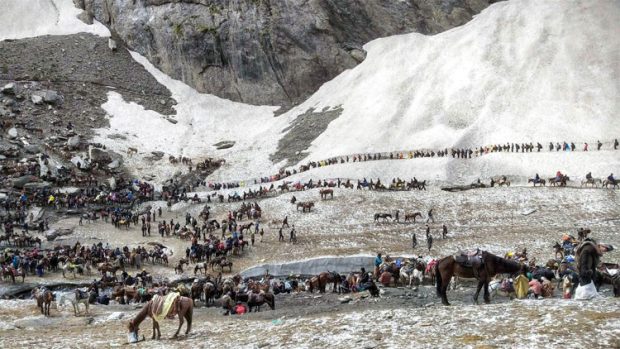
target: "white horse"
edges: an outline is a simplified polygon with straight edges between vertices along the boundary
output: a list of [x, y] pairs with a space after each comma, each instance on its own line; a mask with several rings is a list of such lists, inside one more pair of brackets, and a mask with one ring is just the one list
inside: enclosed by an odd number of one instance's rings
[[79, 313], [79, 305], [80, 303], [85, 305], [85, 311], [87, 315], [89, 312], [89, 293], [77, 289], [73, 292], [56, 292], [57, 308], [60, 312], [60, 307], [64, 307], [68, 302], [72, 305], [74, 309], [74, 314], [77, 316]]
[[602, 180], [599, 178], [592, 178], [590, 179], [582, 179], [581, 184], [582, 188], [583, 186], [587, 186], [589, 184], [593, 186], [594, 187], [598, 187], [598, 185], [601, 185], [602, 187]]
[[423, 281], [423, 272], [420, 271], [415, 268], [414, 268], [408, 272], [406, 269], [402, 268], [400, 270], [400, 282], [404, 285], [411, 287], [413, 286], [415, 280], [416, 285], [421, 285]]

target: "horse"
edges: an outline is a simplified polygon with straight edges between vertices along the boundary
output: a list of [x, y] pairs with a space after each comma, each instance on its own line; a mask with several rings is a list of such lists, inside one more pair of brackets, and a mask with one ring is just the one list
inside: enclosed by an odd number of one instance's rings
[[607, 179], [602, 182], [602, 187], [609, 188], [607, 187], [612, 186], [612, 190], [613, 189], [620, 187], [620, 182], [616, 180], [617, 181], [613, 181], [613, 182], [608, 179]]
[[60, 293], [60, 297], [57, 296], [58, 299], [57, 304], [57, 310], [60, 310], [60, 307], [65, 305], [68, 301], [73, 307], [75, 316], [78, 316], [79, 312], [79, 303], [84, 304], [86, 314], [90, 313], [89, 312], [89, 303], [90, 293], [81, 291], [77, 289], [73, 292]]
[[593, 187], [598, 187], [598, 185], [599, 183], [602, 187], [602, 180], [599, 178], [592, 178], [586, 179], [588, 178], [581, 180], [581, 187], [587, 186], [589, 184]]
[[468, 278], [476, 278], [478, 281], [477, 290], [474, 296], [474, 302], [477, 303], [480, 291], [484, 286], [484, 299], [485, 303], [490, 303], [489, 291], [488, 286], [491, 279], [496, 275], [502, 273], [513, 273], [522, 272], [528, 268], [525, 265], [499, 257], [485, 251], [480, 251], [478, 257], [478, 263], [471, 263], [471, 265], [462, 264], [457, 262], [458, 256], [447, 256], [438, 261], [435, 266], [436, 284], [437, 295], [442, 298], [442, 304], [447, 306], [450, 305], [447, 298], [447, 290], [450, 281], [453, 275]]
[[567, 186], [567, 182], [570, 180], [569, 176], [565, 175], [562, 175], [559, 180], [555, 177], [549, 178], [549, 181], [550, 185], [562, 187], [566, 187]]
[[248, 309], [250, 313], [254, 307], [257, 313], [260, 311], [260, 307], [264, 304], [267, 303], [271, 310], [275, 310], [275, 296], [270, 292], [260, 292], [257, 294], [252, 292], [248, 292]]
[[328, 194], [329, 195], [331, 200], [332, 198], [333, 200], [333, 189], [321, 189], [320, 191], [320, 195], [321, 199], [327, 199]]
[[415, 284], [421, 285], [423, 281], [423, 272], [419, 270], [413, 266], [410, 268], [401, 267], [399, 273], [400, 281], [403, 285], [411, 287], [413, 286], [415, 280], [417, 280]]
[[7, 267], [2, 267], [2, 274], [5, 279], [10, 278], [12, 282], [12, 283], [16, 283], [16, 277], [22, 277], [22, 283], [24, 283], [26, 274], [24, 269], [22, 267], [16, 268], [9, 266], [5, 266]]
[[299, 210], [300, 206], [302, 208], [302, 212], [311, 212], [312, 207], [314, 207], [314, 202], [298, 202], [296, 206], [296, 210]]
[[204, 285], [203, 289], [205, 300], [205, 305], [207, 306], [214, 303], [217, 293], [217, 289], [215, 284], [213, 282], [207, 281]]
[[374, 216], [374, 220], [376, 223], [379, 219], [383, 219], [385, 221], [389, 220], [387, 219], [392, 219], [392, 215], [388, 213], [375, 213]]
[[585, 286], [594, 280], [597, 272], [597, 267], [600, 261], [601, 254], [594, 240], [588, 239], [578, 246], [575, 252], [575, 257], [577, 269], [579, 276], [579, 283], [581, 286]]
[[[153, 322], [153, 334], [152, 339], [160, 339], [161, 335], [158, 321], [155, 319], [158, 306], [157, 302], [163, 301], [162, 297], [156, 297], [152, 300], [148, 301], [139, 313], [129, 322], [128, 327], [130, 333], [134, 333], [136, 338], [138, 337], [139, 325], [145, 320], [147, 316], [151, 318]], [[164, 315], [165, 318], [171, 318], [178, 315], [179, 319], [179, 326], [173, 337], [173, 339], [177, 337], [185, 319], [187, 321], [186, 336], [190, 332], [192, 323], [193, 311], [193, 302], [191, 298], [181, 296], [177, 296], [173, 304], [167, 314]]]
[[422, 218], [422, 214], [419, 212], [413, 212], [415, 213], [411, 213], [405, 214], [405, 222], [407, 222], [413, 219], [413, 222], [416, 223], [416, 218], [418, 217]]
[[31, 295], [36, 299], [37, 305], [41, 310], [41, 313], [46, 316], [50, 316], [50, 306], [53, 299], [53, 295], [51, 291], [44, 287], [37, 287], [32, 290]]
[[175, 270], [175, 274], [183, 274], [183, 266], [184, 264], [189, 265], [189, 261], [185, 259], [181, 259], [175, 267], [174, 270]]
[[203, 262], [199, 263], [197, 263], [194, 269], [194, 274], [196, 275], [199, 270], [202, 271], [203, 274], [207, 274], [208, 267], [207, 263]]
[[333, 285], [332, 292], [337, 292], [339, 283], [341, 282], [341, 278], [339, 274], [335, 272], [331, 272], [321, 272], [318, 276], [318, 288], [320, 293], [325, 293], [326, 289], [326, 286], [330, 283]]
[[541, 186], [546, 186], [546, 180], [541, 178], [537, 182], [537, 180], [533, 178], [529, 178], [531, 179], [528, 179], [528, 183], [533, 183], [533, 186], [536, 187], [536, 184], [543, 185]]

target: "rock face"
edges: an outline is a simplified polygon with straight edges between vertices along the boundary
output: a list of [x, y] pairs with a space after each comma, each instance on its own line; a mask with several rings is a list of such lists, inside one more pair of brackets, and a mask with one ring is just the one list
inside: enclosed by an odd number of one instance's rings
[[164, 72], [187, 83], [202, 92], [207, 92], [226, 98], [253, 104], [292, 105], [301, 101], [324, 83], [346, 69], [352, 68], [366, 57], [362, 45], [376, 38], [413, 31], [425, 34], [434, 34], [465, 23], [495, 0], [391, 0], [373, 1], [315, 0], [147, 0], [136, 1], [115, 0], [73, 0], [78, 7], [86, 10], [88, 18], [93, 17], [107, 26], [132, 49], [144, 55]]

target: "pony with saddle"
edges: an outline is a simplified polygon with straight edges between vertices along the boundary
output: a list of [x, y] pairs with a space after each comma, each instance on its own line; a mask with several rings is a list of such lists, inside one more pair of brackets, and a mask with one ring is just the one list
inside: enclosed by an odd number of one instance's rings
[[153, 322], [153, 334], [152, 339], [160, 339], [161, 335], [159, 326], [159, 322], [166, 318], [171, 319], [178, 315], [179, 321], [179, 326], [173, 337], [177, 337], [185, 320], [187, 324], [185, 335], [189, 334], [191, 329], [193, 313], [193, 302], [191, 298], [181, 296], [177, 293], [171, 293], [165, 296], [156, 296], [145, 304], [141, 311], [129, 322], [128, 327], [130, 334], [134, 334], [134, 338], [138, 338], [139, 325], [149, 316]]
[[523, 273], [527, 271], [527, 266], [520, 263], [502, 258], [485, 251], [477, 250], [474, 251], [462, 252], [440, 259], [435, 266], [436, 284], [437, 295], [442, 298], [442, 305], [450, 305], [447, 298], [447, 290], [452, 276], [477, 279], [478, 283], [476, 292], [474, 296], [474, 302], [477, 304], [480, 291], [484, 286], [484, 299], [485, 303], [490, 303], [489, 284], [495, 275], [505, 273], [515, 274], [516, 273]]

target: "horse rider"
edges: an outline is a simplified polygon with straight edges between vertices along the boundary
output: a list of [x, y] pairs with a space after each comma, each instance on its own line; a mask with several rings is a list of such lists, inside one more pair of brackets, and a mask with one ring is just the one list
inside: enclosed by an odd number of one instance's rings
[[590, 181], [592, 180], [592, 176], [591, 172], [589, 172], [586, 174], [586, 178], [589, 182]]
[[555, 182], [560, 182], [563, 176], [561, 172], [562, 171], [557, 171], [555, 180], [557, 181]]
[[612, 172], [607, 178], [609, 182], [615, 185], [616, 183], [617, 185], [616, 180], [614, 177], [613, 173]]
[[540, 181], [540, 177], [538, 173], [537, 172], [534, 179], [534, 183], [539, 183]]

